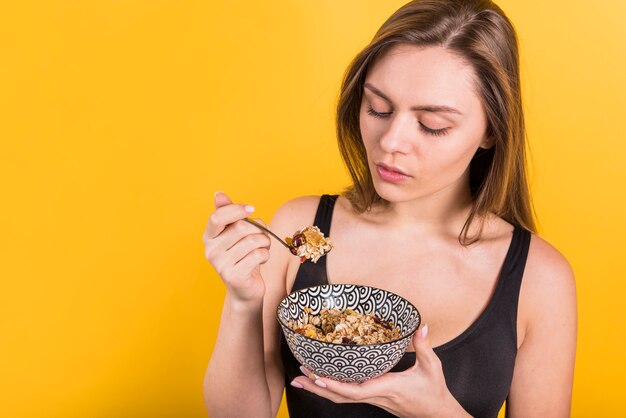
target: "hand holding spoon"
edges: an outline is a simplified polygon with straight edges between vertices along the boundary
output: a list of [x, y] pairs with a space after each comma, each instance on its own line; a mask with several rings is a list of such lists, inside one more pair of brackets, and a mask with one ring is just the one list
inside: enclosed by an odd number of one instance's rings
[[272, 236], [291, 251], [293, 247], [286, 242], [267, 228], [261, 224], [254, 220], [249, 218], [244, 218], [244, 220], [253, 225]]

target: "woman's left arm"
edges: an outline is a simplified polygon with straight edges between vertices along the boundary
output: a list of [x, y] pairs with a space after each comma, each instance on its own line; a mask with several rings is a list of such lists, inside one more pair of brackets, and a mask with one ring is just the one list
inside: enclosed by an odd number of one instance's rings
[[567, 260], [556, 250], [540, 238], [533, 236], [520, 295], [518, 320], [523, 325], [519, 333], [520, 345], [516, 359], [513, 381], [507, 404], [507, 417], [511, 418], [532, 416], [543, 417], [569, 417], [571, 404], [577, 331], [577, 313], [576, 292], [573, 272]]

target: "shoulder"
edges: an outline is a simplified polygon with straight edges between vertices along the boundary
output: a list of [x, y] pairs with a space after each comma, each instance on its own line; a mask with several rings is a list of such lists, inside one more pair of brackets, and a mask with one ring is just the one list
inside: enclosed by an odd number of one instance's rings
[[[553, 246], [544, 239], [535, 233], [531, 233], [531, 239], [525, 268], [524, 281], [529, 286], [536, 287], [538, 291], [545, 291], [550, 288], [558, 287], [569, 288], [574, 286], [574, 275], [570, 264], [566, 258]], [[513, 225], [498, 217], [493, 215], [486, 219], [484, 231], [485, 241], [491, 241], [505, 243], [509, 241], [514, 229]]]
[[572, 293], [575, 289], [574, 272], [569, 262], [558, 250], [545, 240], [537, 235], [533, 233], [531, 240], [525, 271], [524, 280], [527, 289], [535, 292], [538, 296], [542, 295], [546, 296], [555, 296], [564, 292]]
[[299, 217], [298, 214], [302, 214], [303, 211], [314, 216], [316, 210], [320, 200], [321, 196], [310, 195], [308, 196], [303, 196], [297, 197], [286, 202], [281, 205], [276, 212], [274, 218], [279, 219], [294, 217]]
[[568, 261], [558, 250], [545, 240], [534, 233], [531, 239], [529, 251], [520, 293], [520, 319], [524, 321], [526, 332], [549, 324], [553, 327], [566, 326], [575, 328], [576, 320], [576, 289], [573, 269]]
[[274, 232], [289, 235], [307, 225], [312, 225], [320, 200], [320, 196], [303, 196], [292, 199], [286, 202], [279, 207], [272, 218], [270, 225]]

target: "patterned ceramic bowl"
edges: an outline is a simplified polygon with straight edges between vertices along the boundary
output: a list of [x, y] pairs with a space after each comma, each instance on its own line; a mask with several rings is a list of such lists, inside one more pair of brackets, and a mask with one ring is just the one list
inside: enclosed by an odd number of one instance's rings
[[[378, 288], [356, 285], [323, 285], [306, 288], [292, 293], [282, 300], [277, 309], [277, 317], [292, 353], [300, 363], [319, 376], [346, 382], [359, 383], [378, 376], [390, 370], [403, 356], [412, 336], [420, 325], [421, 317], [417, 309], [405, 299], [393, 293]], [[310, 338], [295, 332], [289, 327], [289, 320], [300, 320], [303, 316], [305, 307], [311, 308], [313, 315], [317, 314], [324, 308], [350, 309], [363, 314], [374, 313], [380, 319], [391, 323], [400, 328], [401, 338], [389, 342], [363, 345], [354, 345], [325, 342]]]

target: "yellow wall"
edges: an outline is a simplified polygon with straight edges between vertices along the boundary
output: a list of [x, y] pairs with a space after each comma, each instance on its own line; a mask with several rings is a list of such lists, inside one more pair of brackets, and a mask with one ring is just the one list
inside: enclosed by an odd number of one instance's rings
[[[401, 1], [347, 0], [245, 2], [142, 0], [4, 1], [0, 13], [0, 172], [2, 200], [0, 212], [0, 417], [203, 417], [201, 381], [214, 341], [224, 289], [204, 257], [200, 238], [217, 189], [228, 191], [236, 200], [256, 205], [258, 215], [268, 220], [280, 203], [297, 195], [339, 191], [347, 182], [333, 139], [332, 116], [339, 80], [348, 61]], [[501, 0], [500, 4], [518, 26], [522, 46], [525, 96], [532, 153], [533, 191], [543, 234], [569, 258], [578, 276], [580, 325], [573, 417], [624, 416], [624, 320], [626, 207], [624, 194], [626, 139], [624, 111], [626, 107], [626, 2], [611, 0], [592, 5], [587, 1]]]

